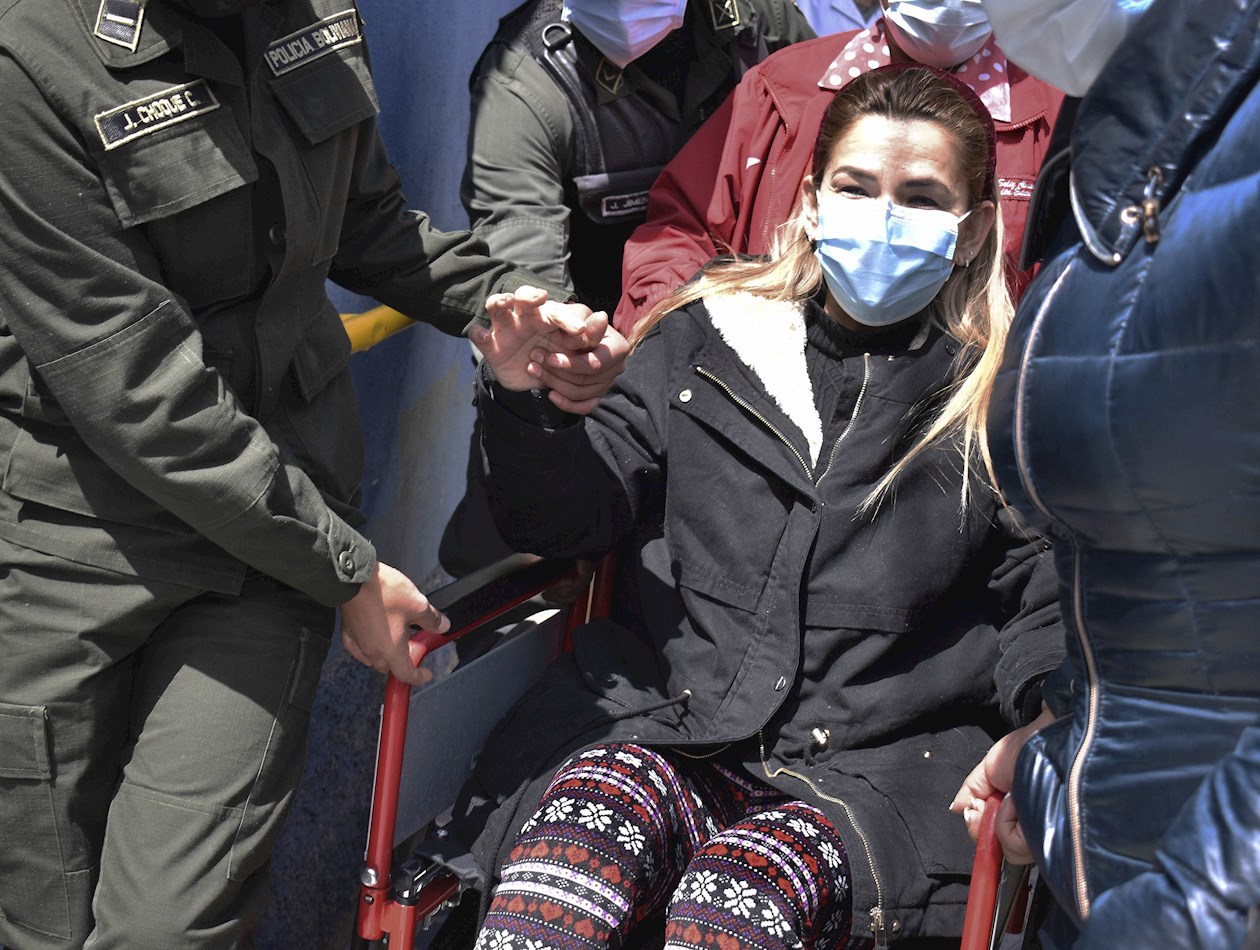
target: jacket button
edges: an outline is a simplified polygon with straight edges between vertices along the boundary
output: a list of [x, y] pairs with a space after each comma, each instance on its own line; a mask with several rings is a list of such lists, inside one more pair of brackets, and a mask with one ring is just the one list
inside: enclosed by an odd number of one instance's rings
[[828, 729], [821, 727], [816, 727], [810, 732], [811, 740], [811, 747], [813, 752], [818, 753], [824, 751], [828, 746], [830, 737], [830, 733]]
[[347, 550], [340, 554], [338, 562], [341, 569], [345, 574], [350, 575], [354, 573], [356, 568], [355, 560], [351, 552]]
[[279, 247], [285, 244], [287, 237], [287, 233], [285, 227], [280, 224], [273, 224], [268, 231], [268, 240], [274, 246]]
[[694, 393], [689, 389], [684, 389], [679, 394], [679, 400], [684, 403], [690, 402]]
[[787, 681], [785, 677], [781, 676], [777, 679], [774, 685], [774, 690], [779, 691], [783, 690], [787, 686]]

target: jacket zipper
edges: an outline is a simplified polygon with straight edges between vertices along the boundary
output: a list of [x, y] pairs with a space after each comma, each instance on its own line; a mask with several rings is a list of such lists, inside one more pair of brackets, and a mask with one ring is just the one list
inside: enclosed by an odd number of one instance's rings
[[835, 460], [837, 450], [840, 444], [849, 434], [854, 426], [870, 382], [870, 353], [863, 353], [863, 380], [852, 410], [850, 418], [845, 428], [833, 443], [827, 465], [819, 482], [826, 476]]
[[870, 867], [876, 890], [877, 905], [870, 909], [871, 930], [875, 937], [876, 948], [887, 946], [884, 913], [884, 899], [881, 880], [868, 839], [855, 817], [849, 805], [844, 800], [826, 794], [808, 777], [786, 768], [778, 767], [771, 771], [767, 759], [764, 734], [763, 730], [758, 732], [761, 766], [767, 779], [771, 780], [781, 775], [793, 777], [807, 786], [817, 797], [840, 806], [857, 834], [865, 852]]
[[[1073, 759], [1068, 778], [1068, 814], [1072, 848], [1075, 854], [1074, 881], [1077, 909], [1082, 920], [1088, 919], [1091, 905], [1084, 865], [1083, 829], [1080, 798], [1084, 766], [1096, 734], [1099, 698], [1096, 660], [1085, 632], [1081, 583], [1081, 567], [1080, 546], [1071, 533], [1073, 559], [1072, 606], [1078, 640], [1085, 663], [1089, 695], [1085, 733]], [[1056, 521], [1037, 492], [1030, 479], [1025, 448], [1025, 388], [1033, 344], [1038, 335], [1043, 319], [1066, 277], [1070, 266], [1058, 278], [1044, 299], [1035, 319], [1021, 357], [1019, 383], [1016, 395], [1014, 427], [1017, 465], [1023, 487], [1033, 505], [1047, 518]]]
[[[711, 372], [702, 367], [697, 366], [696, 371], [700, 375], [716, 384], [734, 401], [757, 419], [783, 442], [793, 453], [810, 479], [814, 484], [813, 472], [807, 460], [792, 442], [772, 422], [740, 396], [736, 394], [732, 388]], [[823, 473], [824, 477], [835, 460], [838, 445], [847, 437], [854, 427], [870, 383], [870, 353], [863, 353], [863, 380], [849, 419], [844, 429], [833, 444], [826, 468]]]
[[696, 366], [696, 372], [717, 385], [735, 402], [757, 419], [770, 431], [780, 439], [793, 453], [801, 465], [812, 484], [813, 477], [812, 470], [808, 462], [795, 445], [783, 434], [781, 430], [744, 399], [735, 393], [733, 389], [712, 373], [702, 367]]

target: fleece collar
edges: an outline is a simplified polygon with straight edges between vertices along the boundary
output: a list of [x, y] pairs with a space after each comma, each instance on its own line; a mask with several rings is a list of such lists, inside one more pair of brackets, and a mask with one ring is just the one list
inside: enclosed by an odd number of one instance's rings
[[806, 362], [806, 322], [804, 301], [774, 300], [744, 292], [710, 294], [705, 297], [704, 303], [712, 324], [722, 339], [756, 375], [771, 398], [805, 436], [813, 465], [817, 464], [823, 440], [822, 423], [817, 409]]

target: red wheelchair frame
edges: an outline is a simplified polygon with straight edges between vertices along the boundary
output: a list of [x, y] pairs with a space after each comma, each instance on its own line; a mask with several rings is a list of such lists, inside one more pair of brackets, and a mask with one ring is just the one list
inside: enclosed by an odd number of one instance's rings
[[[413, 950], [417, 926], [443, 907], [457, 901], [463, 885], [453, 873], [422, 859], [409, 858], [394, 867], [395, 828], [411, 687], [389, 676], [383, 706], [368, 840], [361, 874], [356, 929], [360, 943], [387, 940], [390, 950]], [[435, 591], [429, 599], [452, 620], [448, 634], [419, 633], [412, 639], [422, 647], [417, 662], [432, 651], [496, 620], [573, 575], [573, 562], [543, 559], [528, 555], [516, 555]], [[1027, 893], [1026, 872], [1004, 864], [995, 832], [995, 820], [1001, 798], [994, 797], [985, 809], [972, 877], [960, 950], [996, 950], [1004, 931], [1019, 932]], [[591, 619], [607, 616], [611, 605], [613, 565], [611, 554], [599, 563], [587, 595], [566, 609], [564, 649], [568, 649], [572, 631]]]

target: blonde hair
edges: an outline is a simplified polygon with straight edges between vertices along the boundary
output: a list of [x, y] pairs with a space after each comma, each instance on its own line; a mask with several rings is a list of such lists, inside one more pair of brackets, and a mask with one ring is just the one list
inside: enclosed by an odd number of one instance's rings
[[[998, 208], [993, 226], [971, 266], [957, 267], [927, 309], [931, 321], [962, 344], [954, 362], [954, 377], [947, 390], [948, 396], [907, 452], [882, 476], [865, 499], [863, 510], [874, 508], [909, 464], [933, 443], [960, 437], [963, 468], [961, 503], [965, 507], [969, 499], [971, 470], [977, 459], [982, 465], [991, 489], [997, 483], [985, 434], [990, 399], [1014, 309], [1005, 278], [1001, 213]], [[918, 67], [876, 70], [857, 77], [838, 92], [824, 114], [813, 156], [812, 179], [820, 182], [837, 143], [860, 118], [876, 114], [897, 121], [926, 120], [944, 128], [957, 144], [972, 206], [990, 197], [992, 177], [992, 126], [951, 82], [932, 69]], [[799, 202], [792, 217], [777, 229], [767, 259], [714, 261], [704, 267], [700, 276], [657, 303], [635, 327], [630, 339], [634, 345], [668, 313], [715, 293], [742, 291], [777, 300], [794, 301], [812, 297], [823, 283], [822, 270], [806, 230], [805, 214]]]

